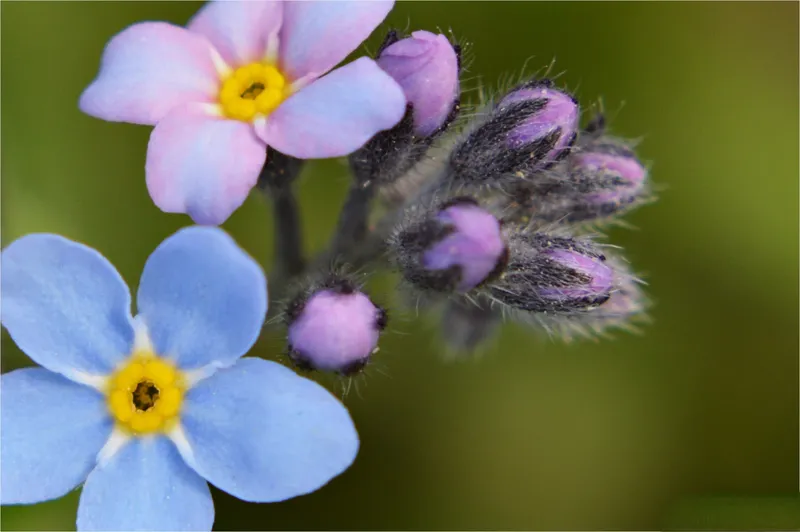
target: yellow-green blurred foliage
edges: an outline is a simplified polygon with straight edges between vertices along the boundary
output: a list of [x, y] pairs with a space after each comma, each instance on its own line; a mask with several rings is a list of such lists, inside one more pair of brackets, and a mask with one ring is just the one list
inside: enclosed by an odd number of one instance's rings
[[[652, 164], [652, 178], [664, 188], [659, 202], [629, 217], [638, 230], [613, 230], [611, 236], [650, 283], [654, 321], [641, 336], [618, 334], [615, 340], [564, 345], [513, 326], [505, 327], [499, 340], [478, 359], [445, 362], [432, 322], [396, 315], [369, 376], [346, 399], [363, 440], [355, 466], [319, 492], [280, 504], [250, 505], [215, 490], [218, 529], [312, 528], [441, 529], [799, 528], [798, 481], [798, 5], [794, 3], [586, 3], [400, 2], [387, 22], [400, 28], [449, 29], [472, 46], [468, 85], [494, 88], [504, 79], [554, 63], [562, 84], [576, 91], [585, 108], [602, 98], [617, 134], [641, 138], [640, 155]], [[103, 46], [112, 35], [138, 20], [166, 20], [182, 25], [200, 5], [194, 2], [2, 2], [2, 245], [28, 232], [52, 231], [87, 243], [104, 253], [134, 287], [147, 256], [163, 238], [190, 221], [188, 217], [161, 213], [148, 198], [143, 173], [149, 127], [105, 123], [79, 113], [77, 97], [96, 73]], [[334, 161], [308, 164], [300, 188], [307, 244], [318, 251], [327, 240], [348, 183], [345, 165]], [[273, 262], [270, 207], [254, 194], [224, 227], [268, 269]], [[3, 507], [3, 529], [63, 529], [75, 527], [76, 494], [38, 507]], [[31, 363], [3, 333], [3, 372]], [[258, 344], [253, 354], [274, 359], [282, 345], [277, 335]], [[392, 277], [376, 282], [382, 301], [389, 302]], [[380, 35], [369, 40], [374, 51]]]

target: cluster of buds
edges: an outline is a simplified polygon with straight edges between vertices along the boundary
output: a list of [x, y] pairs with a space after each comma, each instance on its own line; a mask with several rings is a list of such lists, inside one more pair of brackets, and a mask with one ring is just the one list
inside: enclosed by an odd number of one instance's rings
[[[611, 328], [627, 328], [644, 317], [648, 305], [637, 280], [615, 248], [604, 245], [587, 231], [614, 220], [652, 198], [647, 169], [637, 157], [632, 142], [608, 135], [602, 114], [581, 130], [579, 104], [574, 96], [547, 79], [527, 80], [478, 110], [456, 132], [452, 126], [461, 106], [459, 75], [461, 67], [460, 49], [445, 37], [420, 30], [403, 39], [392, 30], [378, 51], [376, 63], [402, 86], [408, 102], [405, 117], [393, 128], [379, 133], [349, 157], [355, 183], [341, 217], [337, 238], [347, 237], [326, 258], [359, 267], [388, 265], [401, 275], [400, 291], [407, 299], [440, 310], [442, 338], [453, 351], [473, 351], [486, 344], [504, 318], [543, 327], [568, 339], [578, 334], [602, 335]], [[376, 351], [379, 335], [386, 323], [386, 312], [374, 304], [358, 284], [338, 274], [325, 273], [293, 299], [286, 313], [289, 357], [297, 367], [351, 375], [362, 369]], [[382, 218], [368, 222], [374, 191], [384, 200]], [[436, 160], [428, 153], [436, 148]]]

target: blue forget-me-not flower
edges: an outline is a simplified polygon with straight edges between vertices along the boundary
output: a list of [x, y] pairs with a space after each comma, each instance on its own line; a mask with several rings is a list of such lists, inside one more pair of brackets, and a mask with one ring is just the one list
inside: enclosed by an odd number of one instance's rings
[[243, 357], [261, 332], [267, 308], [267, 285], [262, 269], [226, 234], [217, 228], [189, 227], [166, 239], [147, 260], [137, 294], [138, 316], [131, 317], [131, 296], [121, 276], [103, 256], [89, 247], [52, 234], [32, 234], [16, 240], [2, 252], [2, 322], [18, 346], [42, 367], [20, 369], [2, 375], [1, 503], [28, 504], [58, 498], [83, 484], [77, 519], [79, 530], [156, 529], [166, 530], [211, 529], [215, 513], [207, 481], [241, 499], [256, 502], [280, 501], [316, 490], [350, 466], [359, 448], [358, 436], [346, 408], [321, 386], [274, 362]]

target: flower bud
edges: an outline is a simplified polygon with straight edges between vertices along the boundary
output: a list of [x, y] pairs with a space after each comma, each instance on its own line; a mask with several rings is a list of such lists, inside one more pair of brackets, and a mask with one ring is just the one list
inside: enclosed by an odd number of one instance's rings
[[490, 292], [495, 299], [521, 310], [536, 312], [549, 312], [566, 313], [591, 309], [607, 301], [611, 294], [614, 284], [614, 271], [606, 262], [606, 258], [590, 243], [571, 238], [557, 237], [539, 233], [518, 235], [511, 241], [508, 266], [500, 278], [488, 285]]
[[609, 257], [608, 262], [613, 265], [614, 273], [614, 288], [611, 292], [609, 299], [601, 305], [587, 312], [567, 317], [549, 324], [552, 329], [556, 329], [564, 338], [568, 340], [577, 335], [588, 337], [596, 335], [605, 335], [609, 329], [625, 329], [631, 332], [637, 332], [637, 324], [647, 321], [646, 309], [650, 305], [640, 286], [642, 282], [629, 273], [622, 262]]
[[376, 350], [379, 336], [387, 322], [386, 312], [375, 304], [351, 281], [338, 277], [331, 277], [319, 286], [311, 289], [299, 296], [290, 304], [287, 312], [288, 332], [288, 354], [293, 363], [300, 368], [336, 372], [343, 375], [351, 375], [362, 369]]
[[621, 215], [646, 202], [649, 196], [647, 184], [647, 170], [639, 161], [633, 151], [622, 141], [605, 137], [599, 137], [587, 143], [571, 154], [562, 164], [527, 181], [515, 183], [509, 190], [512, 201], [510, 218], [515, 219], [533, 218], [541, 221], [578, 223], [587, 222], [598, 223]]
[[442, 292], [466, 292], [485, 282], [499, 272], [505, 264], [507, 252], [499, 221], [470, 198], [456, 198], [443, 205], [435, 214], [411, 224], [397, 232], [390, 242], [396, 261], [403, 271], [404, 277], [419, 288]]
[[448, 124], [459, 97], [459, 69], [457, 52], [447, 38], [443, 35], [420, 30], [412, 33], [410, 37], [396, 41], [384, 47], [377, 59], [378, 65], [398, 82], [403, 89], [412, 112], [414, 133], [419, 136], [426, 137]]
[[595, 189], [582, 198], [582, 212], [576, 212], [573, 217], [590, 216], [595, 212], [604, 212], [615, 211], [634, 202], [641, 195], [646, 183], [647, 171], [637, 159], [634, 153], [623, 145], [612, 142], [599, 143], [587, 150], [576, 154], [568, 160], [569, 171], [575, 181], [586, 184], [587, 190], [592, 183]]
[[397, 33], [393, 29], [387, 36], [378, 54], [377, 64], [401, 86], [407, 99], [407, 108], [405, 116], [395, 127], [377, 134], [361, 148], [350, 156], [351, 167], [358, 182], [364, 184], [390, 185], [406, 173], [424, 157], [434, 139], [444, 132], [456, 117], [460, 108], [459, 95], [460, 48], [451, 44], [444, 35], [438, 35], [425, 31], [416, 31], [408, 38], [398, 39]]
[[634, 321], [640, 321], [645, 318], [645, 311], [648, 305], [647, 299], [642, 292], [637, 279], [628, 277], [616, 280], [617, 289], [612, 292], [608, 301], [596, 309], [583, 316], [585, 322], [594, 332], [599, 333], [609, 328], [615, 328], [630, 327]]
[[506, 95], [490, 113], [485, 122], [470, 132], [453, 151], [450, 158], [450, 165], [453, 179], [461, 184], [470, 185], [503, 185], [507, 182], [527, 177], [533, 173], [546, 168], [567, 155], [577, 135], [579, 108], [576, 100], [568, 94], [553, 88], [549, 80], [527, 82]]

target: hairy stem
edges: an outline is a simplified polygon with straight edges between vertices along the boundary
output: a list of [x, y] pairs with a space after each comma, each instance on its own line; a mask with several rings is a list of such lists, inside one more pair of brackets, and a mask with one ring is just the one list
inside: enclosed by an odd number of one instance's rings
[[355, 182], [351, 187], [342, 209], [337, 227], [330, 250], [327, 254], [329, 259], [348, 261], [367, 235], [367, 225], [371, 200], [375, 193], [375, 188], [372, 182], [361, 183]]
[[305, 260], [303, 252], [300, 213], [292, 185], [302, 166], [302, 161], [268, 149], [266, 162], [259, 177], [259, 187], [270, 200], [273, 206], [274, 224], [275, 266], [273, 274], [278, 287], [286, 285], [288, 280], [303, 273], [305, 268]]
[[275, 255], [276, 259], [275, 274], [282, 279], [293, 277], [303, 273], [305, 266], [305, 260], [303, 255], [302, 246], [301, 224], [298, 205], [292, 188], [290, 184], [282, 188], [270, 190], [270, 197], [272, 201], [275, 220], [274, 224], [275, 234]]

